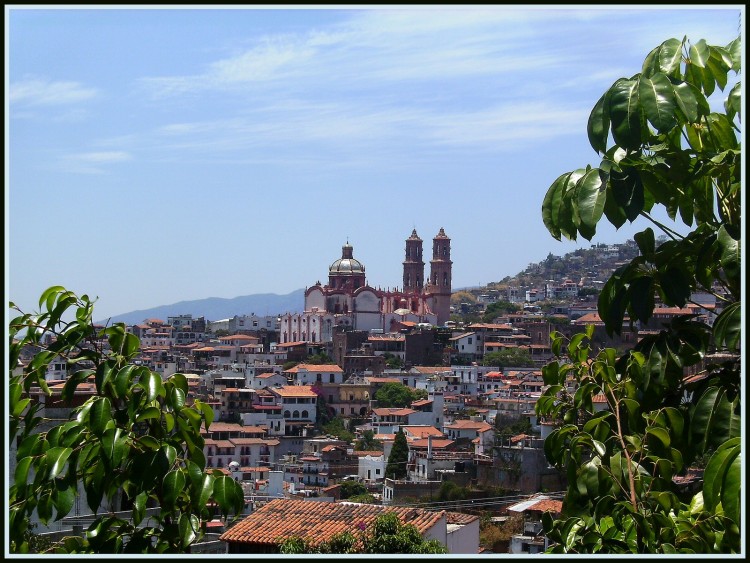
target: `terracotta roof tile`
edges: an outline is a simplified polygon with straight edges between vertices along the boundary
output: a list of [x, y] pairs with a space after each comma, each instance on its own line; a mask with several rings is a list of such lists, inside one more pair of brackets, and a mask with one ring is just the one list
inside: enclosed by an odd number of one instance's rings
[[287, 499], [275, 499], [254, 512], [222, 534], [219, 539], [230, 543], [276, 545], [287, 538], [296, 536], [308, 538], [314, 542], [329, 540], [336, 533], [355, 530], [360, 525], [368, 525], [379, 515], [388, 512], [395, 512], [401, 521], [415, 525], [422, 535], [447, 516], [444, 511], [432, 512], [417, 508], [403, 507], [387, 507], [379, 505], [348, 503], [334, 503]]

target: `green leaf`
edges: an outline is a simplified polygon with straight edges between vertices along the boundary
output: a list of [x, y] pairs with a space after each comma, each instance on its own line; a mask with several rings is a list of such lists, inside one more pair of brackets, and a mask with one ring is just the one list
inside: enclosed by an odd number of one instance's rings
[[658, 70], [668, 76], [675, 76], [679, 75], [681, 61], [682, 59], [682, 42], [675, 38], [671, 38], [662, 43], [659, 49], [658, 58]]
[[702, 96], [692, 84], [684, 82], [673, 86], [673, 91], [675, 102], [687, 121], [693, 123], [697, 122], [700, 116], [699, 111], [698, 96]]
[[33, 460], [33, 457], [24, 457], [18, 461], [15, 470], [14, 481], [17, 488], [20, 488], [26, 484], [27, 484], [29, 475], [29, 469]]
[[219, 475], [215, 480], [213, 490], [213, 498], [219, 506], [223, 514], [227, 514], [231, 512], [237, 514], [241, 513], [244, 503], [244, 498], [242, 490], [238, 484], [230, 477], [225, 475]]
[[132, 364], [128, 364], [114, 374], [114, 380], [115, 398], [123, 398], [126, 396], [133, 371], [138, 367]]
[[185, 487], [186, 483], [185, 475], [182, 470], [171, 470], [164, 477], [162, 485], [163, 494], [162, 503], [165, 509], [170, 510], [173, 508], [178, 497]]
[[195, 515], [182, 513], [180, 516], [178, 524], [180, 539], [182, 548], [186, 548], [190, 545], [197, 539], [200, 528], [200, 524], [198, 519]]
[[739, 435], [740, 431], [740, 417], [736, 410], [734, 402], [728, 399], [726, 391], [722, 388], [712, 386], [707, 389], [698, 400], [691, 415], [691, 426], [692, 440], [697, 453], [700, 454]]
[[66, 447], [53, 447], [46, 452], [47, 462], [50, 468], [49, 479], [51, 480], [56, 478], [63, 469], [73, 449]]
[[645, 113], [646, 117], [656, 129], [659, 132], [664, 132], [670, 130], [676, 125], [675, 112], [676, 102], [675, 102], [673, 86], [665, 74], [661, 73], [656, 73], [651, 78], [641, 77], [638, 82], [639, 88], [638, 94], [640, 103]]
[[99, 436], [103, 434], [112, 420], [112, 407], [108, 397], [95, 397], [90, 410], [89, 418], [89, 422], [92, 432]]
[[126, 439], [127, 437], [121, 428], [108, 428], [103, 434], [101, 438], [102, 452], [105, 458], [110, 464], [110, 468], [118, 468], [125, 455], [127, 447]]
[[735, 116], [741, 116], [741, 82], [737, 82], [730, 91], [724, 105], [728, 119], [733, 120]]
[[604, 206], [606, 199], [606, 187], [602, 178], [602, 173], [598, 168], [593, 168], [585, 173], [576, 184], [576, 198], [574, 201], [574, 209], [577, 213], [580, 220], [579, 231], [583, 237], [590, 241], [594, 235], [596, 230], [596, 226], [603, 214]]
[[608, 90], [612, 134], [615, 142], [620, 146], [627, 149], [638, 149], [642, 142], [642, 132], [641, 128], [642, 122], [638, 80], [628, 79], [620, 79]]
[[170, 384], [167, 388], [167, 403], [172, 409], [176, 410], [180, 410], [184, 406], [186, 398], [187, 393], [180, 388]]
[[658, 427], [651, 426], [646, 429], [646, 434], [653, 436], [661, 442], [665, 447], [669, 447], [671, 443], [671, 439], [669, 433], [666, 429]]
[[742, 316], [741, 302], [735, 302], [724, 308], [715, 321], [713, 327], [713, 339], [717, 347], [725, 347], [730, 350], [738, 350], [740, 341]]
[[52, 502], [56, 510], [55, 521], [60, 520], [70, 513], [75, 501], [76, 491], [69, 483], [55, 488], [52, 494]]
[[142, 410], [137, 416], [136, 421], [139, 422], [146, 420], [156, 419], [160, 419], [161, 415], [161, 411], [158, 407], [150, 406]]
[[148, 499], [148, 495], [146, 491], [142, 491], [134, 498], [132, 513], [133, 511], [133, 523], [136, 527], [141, 523], [143, 519], [145, 514], [146, 504]]
[[39, 300], [39, 307], [41, 308], [46, 303], [47, 311], [51, 309], [53, 305], [58, 293], [61, 293], [67, 291], [63, 286], [52, 286], [44, 291], [41, 296]]
[[710, 55], [710, 50], [703, 38], [689, 48], [689, 52], [690, 62], [700, 68], [704, 68]]
[[154, 400], [159, 396], [163, 389], [163, 384], [160, 375], [149, 370], [142, 375], [140, 382], [147, 394], [147, 402], [150, 402]]
[[635, 320], [646, 322], [651, 318], [655, 306], [654, 291], [654, 281], [652, 277], [644, 275], [634, 279], [629, 285], [627, 296], [630, 305], [629, 308]]
[[644, 209], [645, 200], [644, 195], [644, 187], [639, 175], [635, 169], [624, 169], [621, 171], [612, 170], [610, 173], [610, 180], [609, 184], [612, 190], [614, 201], [624, 214], [628, 221], [633, 222]]
[[605, 153], [606, 149], [609, 132], [610, 123], [608, 103], [608, 97], [606, 92], [596, 103], [589, 117], [587, 127], [588, 138], [591, 145], [597, 152]]
[[[739, 524], [738, 514], [733, 512], [738, 507], [741, 476], [739, 464], [733, 462], [740, 457], [741, 446], [739, 437], [727, 441], [717, 448], [705, 468], [704, 475], [703, 500], [707, 510], [714, 511], [726, 499], [729, 503], [730, 511], [725, 510], [728, 516]], [[729, 493], [736, 494], [736, 498], [731, 500], [728, 496]]]
[[193, 505], [195, 510], [200, 511], [205, 507], [211, 496], [214, 491], [214, 476], [209, 474], [203, 474], [196, 491], [197, 494], [193, 496]]

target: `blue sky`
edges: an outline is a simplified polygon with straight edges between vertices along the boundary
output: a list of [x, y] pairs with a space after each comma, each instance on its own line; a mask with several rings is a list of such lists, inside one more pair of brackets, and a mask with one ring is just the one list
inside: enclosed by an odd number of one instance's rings
[[416, 229], [429, 256], [432, 238], [442, 227], [452, 240], [453, 288], [483, 284], [517, 273], [530, 263], [596, 243], [622, 243], [647, 225], [637, 222], [618, 231], [602, 222], [593, 241], [558, 242], [544, 229], [540, 210], [545, 191], [561, 173], [600, 162], [586, 139], [586, 120], [595, 102], [616, 79], [638, 73], [646, 53], [671, 36], [724, 45], [736, 37], [745, 14], [742, 5], [699, 7], [508, 7], [424, 7], [319, 8], [203, 9], [196, 7], [152, 9], [6, 7], [6, 295], [25, 309], [35, 310], [40, 293], [52, 284], [97, 297], [96, 318], [187, 300], [264, 293], [284, 294], [326, 280], [329, 266], [348, 239], [374, 287], [400, 287], [405, 239]]

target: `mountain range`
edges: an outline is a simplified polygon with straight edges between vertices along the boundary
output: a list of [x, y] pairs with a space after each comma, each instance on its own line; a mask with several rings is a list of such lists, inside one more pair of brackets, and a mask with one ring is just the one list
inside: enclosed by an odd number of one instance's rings
[[191, 314], [194, 318], [203, 317], [210, 322], [243, 315], [250, 315], [254, 314], [258, 316], [277, 315], [285, 313], [301, 313], [304, 308], [304, 289], [299, 289], [285, 295], [271, 294], [255, 294], [230, 298], [209, 298], [179, 302], [169, 305], [164, 305], [148, 309], [138, 310], [114, 316], [96, 323], [102, 325], [120, 322], [131, 325], [140, 323], [147, 319], [160, 319], [166, 322], [167, 317]]

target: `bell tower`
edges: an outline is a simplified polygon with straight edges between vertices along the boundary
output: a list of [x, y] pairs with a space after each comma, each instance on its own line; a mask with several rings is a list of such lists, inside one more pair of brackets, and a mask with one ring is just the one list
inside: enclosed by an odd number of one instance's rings
[[452, 262], [450, 258], [450, 239], [445, 233], [443, 228], [441, 227], [438, 234], [433, 238], [433, 255], [430, 263], [431, 267], [430, 272], [430, 292], [432, 296], [432, 310], [437, 316], [437, 322], [441, 325], [450, 319], [450, 308], [452, 273]]
[[422, 240], [417, 234], [414, 228], [410, 237], [406, 239], [405, 254], [405, 259], [403, 263], [403, 289], [404, 293], [415, 292], [421, 291], [424, 283], [424, 263], [422, 257]]

